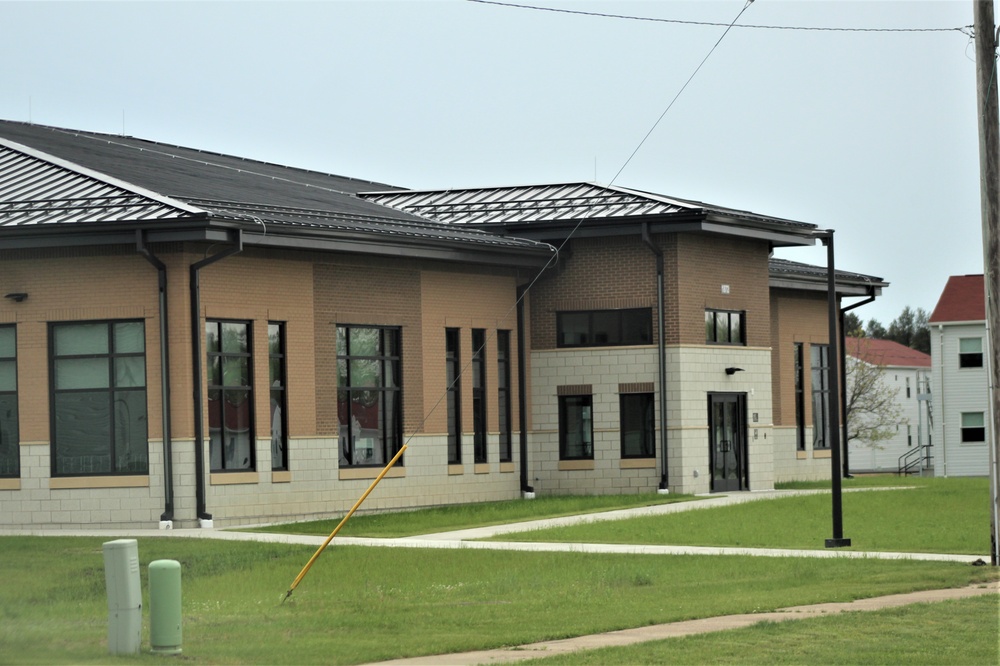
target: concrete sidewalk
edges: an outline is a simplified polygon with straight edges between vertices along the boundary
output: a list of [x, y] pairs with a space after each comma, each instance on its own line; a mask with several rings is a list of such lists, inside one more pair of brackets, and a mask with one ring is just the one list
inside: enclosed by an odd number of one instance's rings
[[383, 666], [458, 666], [508, 663], [605, 647], [617, 647], [670, 638], [742, 628], [763, 622], [781, 622], [846, 612], [872, 611], [918, 603], [934, 602], [1000, 593], [1000, 583], [995, 582], [966, 588], [925, 591], [871, 598], [844, 603], [828, 603], [791, 607], [771, 612], [723, 616], [649, 626], [559, 640], [541, 642], [499, 649], [437, 655], [380, 662]]

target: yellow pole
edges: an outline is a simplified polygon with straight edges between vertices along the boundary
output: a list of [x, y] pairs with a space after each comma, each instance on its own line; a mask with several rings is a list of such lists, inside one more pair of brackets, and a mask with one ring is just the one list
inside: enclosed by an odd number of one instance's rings
[[404, 443], [400, 449], [373, 481], [366, 491], [365, 491], [324, 542], [313, 555], [292, 583], [286, 594], [282, 599], [282, 603], [291, 596], [293, 592], [300, 582], [308, 572], [315, 561], [344, 525], [360, 506], [377, 485], [402, 455], [408, 446]]

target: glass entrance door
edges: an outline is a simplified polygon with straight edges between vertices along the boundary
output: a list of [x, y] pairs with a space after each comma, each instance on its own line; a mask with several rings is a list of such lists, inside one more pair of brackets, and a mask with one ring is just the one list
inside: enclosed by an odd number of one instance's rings
[[739, 491], [749, 489], [748, 478], [746, 424], [746, 394], [719, 394], [709, 394], [708, 414], [709, 426], [710, 464], [712, 473], [711, 488], [712, 492]]

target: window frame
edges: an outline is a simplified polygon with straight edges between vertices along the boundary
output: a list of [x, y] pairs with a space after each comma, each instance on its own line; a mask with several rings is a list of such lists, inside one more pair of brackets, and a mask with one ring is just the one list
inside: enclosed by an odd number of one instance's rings
[[[0, 355], [0, 364], [13, 363], [13, 389], [0, 389], [0, 403], [7, 397], [12, 397], [13, 401], [12, 420], [12, 426], [8, 429], [12, 431], [13, 439], [10, 448], [6, 453], [9, 457], [10, 471], [4, 471], [5, 465], [4, 461], [0, 457], [0, 478], [20, 478], [20, 453], [19, 420], [18, 381], [17, 354], [17, 329], [16, 324], [5, 324], [0, 326], [0, 331], [12, 330], [13, 339], [13, 352], [11, 356]], [[4, 433], [7, 429], [0, 425], [0, 453], [4, 448]], [[0, 417], [0, 424], [5, 420]]]
[[[652, 308], [648, 307], [597, 310], [573, 310], [556, 312], [556, 348], [612, 347], [617, 346], [644, 346], [653, 344], [653, 321]], [[595, 340], [597, 332], [595, 325], [595, 318], [612, 316], [616, 318], [617, 337], [602, 341]], [[566, 322], [569, 317], [587, 316], [586, 331], [583, 335], [584, 339], [579, 342], [567, 342]], [[641, 323], [643, 330], [641, 335], [637, 338], [627, 337], [626, 332], [632, 329], [625, 326], [627, 317], [635, 315], [643, 318]]]
[[806, 451], [806, 433], [804, 391], [804, 344], [800, 342], [794, 342], [794, 370], [796, 434], [796, 451]]
[[[559, 436], [559, 461], [594, 460], [593, 415], [593, 394], [580, 394], [558, 395]], [[580, 411], [589, 410], [589, 418], [584, 417], [578, 424], [585, 427], [579, 428], [581, 439], [580, 445], [581, 453], [577, 455], [570, 455], [568, 449], [570, 432], [568, 428], [569, 424], [569, 402], [579, 402]], [[589, 435], [589, 442], [586, 439], [585, 435]], [[586, 449], [589, 443], [589, 453]]]
[[[813, 450], [830, 450], [831, 429], [833, 425], [830, 421], [829, 407], [830, 377], [830, 371], [829, 344], [810, 344], [811, 362], [811, 393], [813, 409]], [[816, 358], [813, 354], [815, 350], [819, 355], [819, 366]], [[821, 380], [818, 387], [816, 381], [817, 377]], [[825, 432], [824, 436], [820, 438], [820, 432]]]
[[[206, 412], [211, 425], [213, 392], [221, 392], [218, 403], [217, 422], [221, 424], [221, 432], [218, 444], [212, 437], [210, 424], [209, 457], [210, 470], [212, 474], [255, 471], [257, 467], [256, 444], [256, 431], [253, 351], [254, 350], [253, 321], [247, 320], [209, 318], [205, 320], [206, 354], [207, 399], [209, 404]], [[234, 393], [244, 394], [244, 401], [247, 406], [247, 466], [226, 467], [225, 447], [226, 435], [229, 431], [226, 416], [226, 408], [227, 396]], [[225, 336], [223, 330], [225, 326], [243, 326], [245, 330], [245, 351], [233, 352], [224, 350]], [[227, 360], [246, 359], [246, 382], [239, 384], [227, 384], [225, 368]], [[209, 343], [209, 326], [217, 326], [218, 351], [213, 351]], [[217, 445], [224, 447], [219, 452], [220, 467], [215, 467], [212, 447]], [[222, 382], [213, 382], [213, 359], [219, 359], [218, 379]]]
[[[620, 453], [622, 459], [646, 459], [655, 458], [656, 454], [655, 419], [655, 398], [654, 393], [648, 392], [619, 393]], [[637, 412], [626, 408], [626, 402], [631, 402], [640, 399], [644, 404], [639, 405], [638, 413], [642, 422], [631, 428], [626, 419]], [[640, 450], [636, 452], [629, 452], [627, 442], [628, 434], [638, 431], [640, 439]]]
[[497, 339], [497, 393], [499, 462], [513, 462], [512, 416], [511, 389], [511, 331], [502, 329], [496, 331]]
[[[984, 366], [983, 337], [958, 337], [958, 367], [961, 369], [982, 369]], [[963, 342], [978, 342], [978, 351], [962, 351]]]
[[488, 462], [488, 452], [487, 365], [486, 352], [487, 338], [485, 329], [472, 329], [472, 384], [473, 442], [474, 464], [484, 464]]
[[461, 363], [461, 328], [445, 328], [445, 356], [447, 391], [448, 456], [448, 464], [462, 464], [462, 423], [461, 376], [462, 372]]
[[[106, 319], [48, 322], [49, 389], [50, 411], [50, 473], [52, 478], [107, 476], [149, 476], [148, 394], [146, 356], [145, 319]], [[107, 445], [109, 468], [95, 471], [71, 471], [58, 469], [61, 458], [58, 452], [60, 444], [59, 396], [75, 395], [107, 395]], [[141, 394], [142, 415], [135, 417], [146, 425], [137, 440], [142, 443], [136, 452], [138, 467], [133, 469], [123, 469], [118, 462], [118, 431], [116, 405], [120, 403], [130, 406], [118, 396], [122, 394]], [[107, 338], [106, 352], [99, 353], [91, 352], [58, 354], [57, 332], [61, 329], [82, 326], [104, 326]], [[95, 361], [106, 358], [107, 380], [105, 386], [79, 386], [67, 388], [59, 388], [59, 362], [86, 361]], [[117, 325], [138, 324], [141, 328], [142, 352], [119, 352], [115, 334]], [[116, 360], [139, 357], [142, 365], [142, 386], [131, 386], [118, 383]]]
[[[271, 444], [272, 450], [271, 467], [272, 471], [286, 471], [290, 470], [289, 463], [288, 408], [287, 393], [287, 347], [286, 322], [274, 321], [268, 321], [268, 364], [269, 382], [268, 386], [270, 402], [269, 416], [271, 427]], [[275, 439], [275, 430], [274, 407], [276, 401], [279, 411], [279, 427], [277, 449]], [[272, 342], [272, 331], [275, 327], [278, 334], [276, 352]], [[275, 465], [275, 450], [280, 451], [283, 465]], [[277, 377], [275, 377], [275, 366], [277, 362]], [[275, 386], [276, 378], [280, 385]], [[276, 392], [280, 398], [275, 398]]]
[[[336, 323], [337, 393], [337, 409], [339, 429], [338, 456], [339, 467], [357, 469], [384, 466], [403, 446], [403, 407], [402, 390], [404, 379], [403, 368], [402, 328], [398, 326]], [[378, 393], [379, 414], [379, 453], [383, 459], [370, 462], [355, 463], [353, 446], [348, 450], [346, 442], [354, 443], [353, 394], [368, 391]], [[374, 355], [342, 354], [340, 347], [342, 338], [347, 352], [351, 349], [352, 331], [363, 330], [378, 330], [378, 352]], [[379, 366], [378, 375], [380, 379], [377, 386], [355, 386], [351, 384], [352, 361], [376, 361]], [[347, 394], [348, 417], [345, 424], [341, 419], [342, 392]], [[394, 384], [386, 386], [385, 381], [387, 365], [391, 365]], [[386, 352], [387, 336], [392, 336], [392, 341], [388, 346], [395, 350], [395, 354]], [[392, 404], [391, 417], [387, 418], [384, 409], [390, 400]], [[342, 366], [348, 383], [342, 386], [340, 379]], [[343, 339], [340, 331], [344, 331]]]
[[[707, 308], [705, 312], [705, 322], [706, 344], [712, 345], [735, 346], [747, 346], [746, 322], [746, 310], [730, 310]], [[731, 340], [734, 314], [738, 317], [740, 340], [735, 342]], [[719, 328], [720, 315], [724, 315], [726, 323], [724, 340], [720, 339]], [[711, 317], [711, 331], [709, 327], [709, 317]]]
[[[985, 443], [986, 439], [986, 425], [985, 412], [980, 411], [978, 412], [960, 412], [960, 442], [964, 444], [976, 444]], [[979, 425], [966, 425], [966, 417], [974, 417], [978, 415]]]

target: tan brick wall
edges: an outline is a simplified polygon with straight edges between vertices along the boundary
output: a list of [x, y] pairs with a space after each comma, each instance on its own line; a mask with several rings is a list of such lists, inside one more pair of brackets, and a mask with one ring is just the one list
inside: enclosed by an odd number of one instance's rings
[[774, 417], [776, 426], [795, 426], [794, 342], [804, 343], [804, 390], [805, 424], [812, 425], [810, 356], [809, 343], [828, 344], [829, 339], [827, 311], [827, 298], [825, 293], [774, 289], [771, 296], [774, 324], [772, 332], [772, 393], [774, 397]]
[[[675, 340], [668, 332], [666, 336], [668, 344], [705, 344], [704, 310], [709, 309], [746, 311], [747, 346], [766, 347], [770, 345], [770, 320], [768, 246], [767, 242], [745, 239], [689, 234], [678, 235], [676, 247], [677, 274], [667, 289], [677, 295], [676, 307], [668, 308], [666, 315], [669, 330], [680, 333]], [[723, 293], [723, 285], [728, 286], [729, 293]]]

